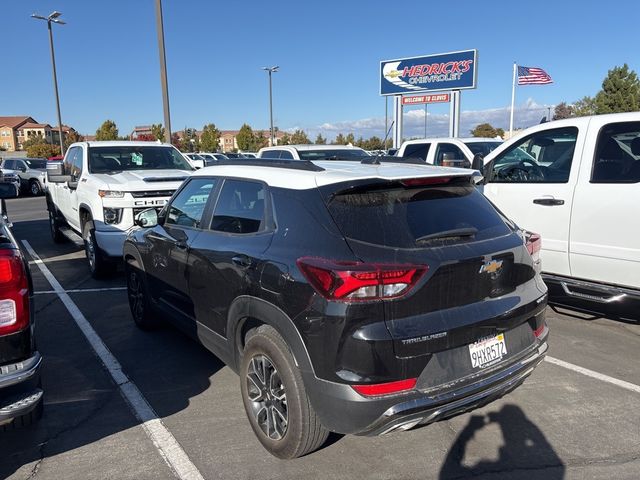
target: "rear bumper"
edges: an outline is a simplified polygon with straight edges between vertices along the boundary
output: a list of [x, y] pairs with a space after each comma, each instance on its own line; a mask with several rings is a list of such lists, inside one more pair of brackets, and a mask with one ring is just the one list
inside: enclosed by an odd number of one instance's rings
[[458, 388], [444, 389], [427, 393], [416, 391], [385, 398], [366, 398], [359, 395], [348, 385], [305, 378], [305, 383], [314, 407], [325, 427], [336, 432], [372, 436], [385, 434], [397, 430], [405, 430], [418, 425], [424, 425], [475, 409], [496, 400], [520, 385], [543, 359], [548, 348], [546, 339], [535, 344], [515, 360], [505, 366], [495, 369], [473, 382]]
[[29, 413], [37, 407], [42, 401], [43, 392], [40, 386], [40, 372], [42, 361], [41, 355], [36, 351], [32, 357], [17, 363], [8, 365], [2, 365], [0, 368], [0, 425], [11, 421], [16, 418]]

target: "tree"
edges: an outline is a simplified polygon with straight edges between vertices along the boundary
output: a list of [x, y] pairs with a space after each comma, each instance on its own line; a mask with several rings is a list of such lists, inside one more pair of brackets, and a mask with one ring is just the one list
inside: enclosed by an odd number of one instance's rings
[[26, 151], [29, 147], [40, 145], [43, 145], [47, 143], [44, 138], [41, 134], [37, 134], [37, 135], [30, 136], [27, 140], [23, 142], [23, 147]]
[[640, 82], [635, 71], [629, 69], [626, 63], [621, 67], [615, 67], [609, 71], [602, 84], [602, 90], [595, 96], [596, 114], [602, 114], [637, 111], [640, 110]]
[[197, 136], [195, 129], [185, 127], [181, 134], [180, 144], [181, 146], [180, 151], [192, 153], [198, 150], [199, 144]]
[[581, 99], [575, 102], [573, 106], [573, 114], [578, 117], [583, 116], [588, 116], [597, 114], [596, 109], [595, 98], [588, 96], [586, 96]]
[[212, 123], [204, 125], [200, 139], [200, 150], [204, 152], [216, 152], [219, 148], [219, 144], [221, 133], [219, 129]]
[[28, 157], [39, 158], [48, 158], [54, 156], [60, 155], [60, 149], [59, 145], [53, 145], [45, 143], [40, 143], [31, 145], [26, 148], [27, 154]]
[[383, 143], [382, 139], [376, 136], [372, 136], [372, 137], [364, 141], [363, 144], [362, 148], [366, 149], [367, 150], [378, 150], [383, 149]]
[[73, 143], [84, 141], [84, 137], [74, 130], [70, 130], [69, 132], [64, 135], [64, 146], [65, 150], [69, 148], [69, 146]]
[[310, 144], [312, 143], [305, 132], [300, 129], [298, 129], [292, 134], [291, 139], [291, 143], [295, 145]]
[[100, 127], [96, 132], [96, 140], [100, 141], [107, 140], [118, 140], [118, 130], [117, 126], [115, 122], [111, 120], [106, 120]]
[[282, 137], [278, 140], [277, 139], [277, 144], [280, 145], [290, 145], [291, 143], [291, 136], [287, 133], [285, 132]]
[[345, 144], [355, 145], [355, 138], [353, 133], [349, 133], [346, 137], [345, 140]]
[[252, 129], [249, 125], [245, 123], [241, 127], [237, 135], [236, 136], [236, 140], [239, 150], [244, 151], [250, 151], [255, 143], [254, 133]]
[[339, 145], [346, 145], [347, 141], [346, 143], [345, 137], [341, 134], [343, 133], [339, 133], [336, 137], [332, 144]]
[[326, 138], [324, 138], [319, 132], [314, 143], [317, 145], [325, 145], [326, 143]]
[[254, 134], [254, 143], [251, 151], [256, 152], [260, 149], [269, 145], [269, 138], [265, 137], [264, 131], [260, 131], [256, 133], [258, 134]]
[[498, 137], [502, 137], [504, 134], [504, 130], [501, 128], [495, 128], [488, 123], [483, 123], [476, 126], [471, 132], [472, 136], [477, 137], [493, 138]]
[[162, 124], [152, 124], [151, 127], [151, 131], [156, 140], [164, 141], [165, 134], [165, 130]]
[[562, 102], [555, 106], [553, 115], [552, 120], [559, 120], [569, 118], [574, 116], [573, 107], [572, 105], [567, 105], [566, 102]]

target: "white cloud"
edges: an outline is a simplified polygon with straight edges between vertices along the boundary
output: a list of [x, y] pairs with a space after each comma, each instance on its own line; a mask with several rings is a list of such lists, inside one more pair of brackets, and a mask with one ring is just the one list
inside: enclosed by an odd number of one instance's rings
[[[311, 127], [296, 127], [288, 130], [292, 131], [296, 128], [303, 128], [312, 139], [319, 133], [332, 140], [339, 133], [345, 134], [353, 132], [356, 138], [361, 137], [368, 138], [374, 135], [384, 138], [385, 132], [385, 117], [375, 117], [349, 121], [326, 123]], [[510, 106], [498, 108], [481, 110], [469, 110], [461, 112], [460, 136], [467, 136], [470, 130], [481, 123], [488, 123], [497, 128], [508, 129], [509, 122]], [[514, 114], [516, 128], [523, 128], [537, 124], [543, 117], [547, 116], [549, 106], [552, 110], [554, 105], [540, 105], [530, 98], [525, 103], [516, 106]], [[403, 126], [405, 138], [424, 136], [424, 109], [413, 109], [405, 112]], [[439, 137], [448, 135], [449, 115], [428, 113], [427, 120], [427, 136]]]

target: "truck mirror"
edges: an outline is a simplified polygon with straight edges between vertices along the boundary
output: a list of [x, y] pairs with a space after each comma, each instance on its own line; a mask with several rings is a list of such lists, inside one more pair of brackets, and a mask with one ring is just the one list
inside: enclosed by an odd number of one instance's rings
[[134, 223], [138, 226], [145, 228], [149, 228], [158, 225], [158, 215], [156, 209], [151, 208], [142, 211], [136, 215], [134, 219]]
[[64, 175], [63, 168], [63, 161], [49, 161], [46, 168], [47, 174], [47, 181], [53, 183], [63, 183], [67, 182], [72, 181], [71, 175]]
[[484, 162], [484, 156], [479, 153], [474, 155], [472, 162], [471, 167], [473, 170], [477, 170], [481, 172], [483, 172]]

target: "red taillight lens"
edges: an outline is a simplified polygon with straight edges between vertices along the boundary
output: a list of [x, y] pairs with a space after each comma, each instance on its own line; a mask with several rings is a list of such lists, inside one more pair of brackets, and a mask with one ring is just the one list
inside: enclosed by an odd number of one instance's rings
[[19, 331], [25, 328], [29, 325], [29, 299], [28, 280], [20, 254], [17, 250], [0, 249], [0, 335], [5, 335]]
[[358, 393], [364, 396], [377, 396], [395, 394], [411, 390], [415, 387], [417, 380], [416, 378], [379, 384], [357, 385], [351, 385], [352, 388]]
[[444, 184], [449, 183], [452, 179], [452, 177], [424, 177], [426, 178], [421, 178], [405, 179], [400, 182], [403, 186], [408, 187], [424, 186], [431, 185]]
[[297, 260], [298, 267], [313, 287], [327, 299], [345, 301], [364, 301], [368, 300], [396, 298], [408, 293], [429, 268], [425, 265], [403, 265], [369, 264], [357, 262], [341, 262], [311, 257], [304, 257]]
[[525, 240], [525, 245], [535, 264], [540, 260], [541, 241], [541, 237], [539, 234], [530, 232], [524, 232]]
[[534, 336], [537, 338], [541, 337], [545, 333], [547, 328], [545, 323], [534, 330], [533, 331]]

